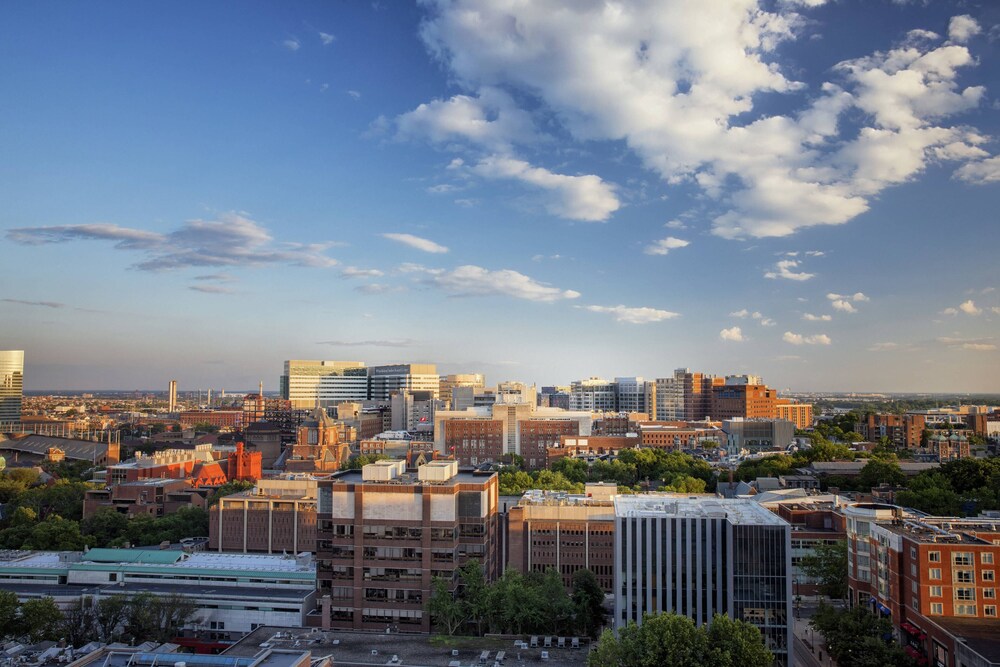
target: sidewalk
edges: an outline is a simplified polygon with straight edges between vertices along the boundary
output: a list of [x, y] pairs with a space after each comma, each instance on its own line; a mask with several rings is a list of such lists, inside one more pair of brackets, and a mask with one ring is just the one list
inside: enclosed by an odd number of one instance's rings
[[796, 645], [801, 643], [800, 650], [795, 652], [799, 654], [797, 663], [801, 665], [808, 664], [812, 667], [836, 667], [836, 663], [830, 658], [826, 649], [823, 636], [815, 631], [809, 624], [809, 619], [805, 618], [794, 619], [793, 628], [793, 633]]

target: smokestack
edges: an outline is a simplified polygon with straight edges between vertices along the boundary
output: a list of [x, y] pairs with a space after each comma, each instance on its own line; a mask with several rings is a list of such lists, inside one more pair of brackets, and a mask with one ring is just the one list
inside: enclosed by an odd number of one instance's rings
[[259, 395], [262, 400], [263, 398], [263, 384], [262, 379], [259, 384]]

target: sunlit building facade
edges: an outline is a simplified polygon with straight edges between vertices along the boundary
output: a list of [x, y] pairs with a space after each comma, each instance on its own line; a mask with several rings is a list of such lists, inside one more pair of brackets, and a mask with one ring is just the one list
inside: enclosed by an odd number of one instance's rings
[[22, 407], [24, 354], [23, 350], [0, 351], [0, 422], [15, 422], [20, 420]]

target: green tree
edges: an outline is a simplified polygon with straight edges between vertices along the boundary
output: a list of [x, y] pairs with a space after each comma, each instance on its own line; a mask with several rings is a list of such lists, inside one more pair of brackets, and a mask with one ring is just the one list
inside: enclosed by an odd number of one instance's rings
[[851, 609], [843, 610], [821, 603], [810, 624], [824, 636], [829, 653], [840, 667], [902, 667], [912, 663], [898, 646], [883, 638], [891, 635], [892, 625], [888, 619], [872, 613], [864, 607], [855, 607]]
[[91, 545], [103, 547], [124, 536], [127, 530], [129, 520], [127, 516], [110, 507], [100, 509], [91, 516], [83, 520], [80, 525], [80, 531]]
[[953, 489], [951, 480], [940, 470], [922, 472], [910, 480], [907, 489], [896, 494], [896, 503], [902, 506], [908, 507], [934, 515], [943, 516], [957, 516], [961, 511], [961, 497]]
[[862, 468], [858, 476], [858, 483], [861, 488], [868, 489], [884, 484], [892, 486], [899, 486], [904, 483], [905, 477], [896, 461], [872, 459]]
[[13, 637], [17, 624], [19, 600], [16, 594], [10, 591], [0, 590], [0, 639], [8, 639]]
[[835, 544], [820, 544], [815, 547], [812, 553], [802, 557], [800, 561], [800, 567], [806, 575], [817, 580], [822, 594], [837, 599], [844, 599], [847, 595], [848, 557], [846, 541], [839, 541]]
[[118, 641], [127, 622], [131, 608], [128, 598], [123, 595], [111, 595], [113, 596], [100, 598], [93, 607], [94, 617], [94, 623], [102, 641], [109, 643]]
[[604, 610], [603, 605], [605, 596], [595, 574], [589, 569], [581, 569], [574, 573], [572, 580], [572, 598], [575, 614], [577, 629], [580, 633], [588, 636], [595, 637], [603, 624], [604, 620]]
[[378, 461], [391, 459], [390, 456], [383, 454], [359, 454], [351, 457], [345, 465], [345, 470], [361, 470], [364, 466]]
[[253, 482], [238, 480], [228, 481], [217, 488], [209, 495], [208, 500], [209, 507], [218, 503], [219, 498], [249, 490], [255, 487]]
[[575, 483], [585, 483], [589, 477], [589, 467], [586, 461], [568, 457], [556, 460], [551, 467], [552, 472], [560, 473], [567, 479]]
[[16, 624], [19, 636], [27, 637], [29, 641], [35, 643], [47, 640], [57, 640], [60, 623], [62, 619], [62, 614], [51, 597], [45, 597], [37, 599], [28, 600], [20, 605], [18, 619]]
[[432, 584], [432, 592], [427, 606], [427, 610], [437, 630], [450, 636], [455, 634], [465, 622], [466, 618], [461, 603], [455, 599], [447, 581], [440, 577], [434, 577]]
[[754, 666], [763, 667], [772, 664], [774, 657], [764, 644], [760, 630], [754, 625], [722, 615], [715, 614], [707, 632], [709, 649], [707, 659], [704, 664], [708, 667], [733, 667]]
[[679, 493], [704, 493], [706, 488], [706, 484], [704, 480], [686, 475], [678, 475], [668, 482], [662, 489], [664, 491]]
[[21, 548], [29, 550], [56, 551], [78, 551], [83, 549], [86, 543], [81, 533], [79, 522], [65, 519], [57, 515], [50, 515], [47, 519], [35, 525], [26, 541], [22, 544]]
[[94, 620], [94, 607], [88, 602], [78, 600], [63, 612], [63, 617], [59, 625], [58, 634], [63, 639], [71, 646], [80, 646], [87, 643], [97, 637]]

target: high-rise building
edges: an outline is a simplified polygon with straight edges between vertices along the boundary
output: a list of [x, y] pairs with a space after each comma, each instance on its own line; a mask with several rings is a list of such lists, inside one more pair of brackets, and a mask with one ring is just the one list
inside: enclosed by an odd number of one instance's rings
[[177, 380], [170, 380], [168, 387], [168, 413], [174, 413], [177, 408]]
[[370, 367], [368, 375], [369, 379], [369, 395], [372, 400], [389, 400], [393, 393], [404, 391], [426, 391], [431, 392], [433, 398], [438, 398], [440, 391], [440, 378], [434, 364], [397, 364]]
[[813, 405], [809, 404], [793, 402], [789, 399], [782, 399], [778, 398], [776, 406], [775, 417], [779, 419], [790, 421], [794, 424], [796, 429], [808, 429], [812, 427], [813, 417]]
[[287, 360], [284, 364], [284, 372], [280, 379], [280, 392], [282, 398], [291, 402], [293, 408], [300, 409], [314, 408], [318, 404], [323, 407], [331, 407], [346, 401], [363, 401], [368, 399], [368, 372], [363, 361]]
[[613, 382], [617, 411], [627, 413], [648, 413], [646, 381], [641, 377], [616, 377]]
[[23, 392], [23, 380], [24, 350], [8, 350], [0, 352], [0, 422], [8, 421], [15, 422], [21, 420], [21, 415]]
[[482, 392], [485, 388], [485, 375], [478, 373], [471, 373], [469, 374], [455, 374], [441, 375], [439, 379], [439, 391], [444, 398], [449, 398], [451, 394], [451, 390], [457, 387], [469, 387]]
[[617, 410], [616, 403], [615, 386], [612, 382], [596, 377], [591, 377], [585, 380], [575, 381], [571, 383], [569, 403], [569, 410], [595, 412], [613, 412]]
[[643, 613], [672, 612], [691, 617], [698, 626], [709, 624], [717, 612], [758, 626], [768, 648], [775, 654], [775, 665], [791, 665], [792, 625], [791, 525], [751, 500], [653, 495], [620, 495], [615, 497], [615, 629], [632, 622], [642, 623]]
[[384, 631], [390, 625], [401, 631], [429, 632], [431, 627], [427, 606], [436, 577], [442, 578], [454, 590], [458, 584], [457, 570], [472, 558], [481, 563], [488, 582], [499, 576], [498, 480], [496, 473], [482, 474], [459, 470], [457, 462], [441, 460], [420, 465], [415, 474], [407, 473], [404, 461], [381, 461], [318, 482], [317, 572], [319, 615], [316, 623], [324, 629], [347, 628]]
[[737, 381], [731, 382], [731, 378], [726, 378], [726, 384], [711, 387], [710, 404], [709, 412], [712, 419], [721, 420], [738, 418], [755, 419], [774, 419], [777, 409], [777, 391], [762, 384]]

